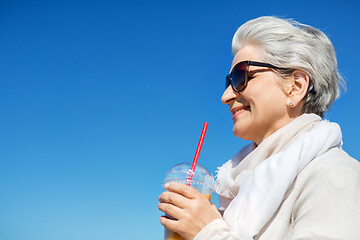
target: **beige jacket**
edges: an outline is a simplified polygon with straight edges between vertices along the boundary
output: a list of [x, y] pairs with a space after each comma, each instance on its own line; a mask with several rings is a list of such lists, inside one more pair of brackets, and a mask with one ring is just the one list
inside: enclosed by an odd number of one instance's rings
[[[333, 148], [324, 154], [316, 158], [309, 163], [297, 177], [293, 184], [285, 196], [281, 205], [273, 216], [254, 239], [257, 240], [308, 240], [313, 239], [323, 240], [348, 239], [355, 240], [360, 239], [360, 166], [359, 162], [352, 158], [342, 150], [338, 148]], [[242, 240], [235, 236], [225, 221], [221, 219], [216, 219], [203, 228], [196, 236], [193, 240]]]

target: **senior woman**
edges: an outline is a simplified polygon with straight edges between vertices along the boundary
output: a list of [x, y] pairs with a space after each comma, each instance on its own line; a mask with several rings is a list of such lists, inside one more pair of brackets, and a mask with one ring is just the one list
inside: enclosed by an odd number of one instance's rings
[[241, 240], [259, 239], [264, 240], [301, 239], [360, 239], [360, 164], [342, 150], [342, 139], [340, 126], [322, 119], [339, 94], [340, 77], [333, 47], [326, 35], [317, 29], [294, 21], [272, 17], [261, 17], [244, 23], [234, 35], [232, 45], [234, 56], [230, 72], [226, 79], [226, 88], [221, 101], [228, 106], [232, 115], [234, 135], [245, 140], [251, 140], [250, 144], [242, 149], [218, 170], [216, 190], [220, 197], [219, 202], [221, 213], [198, 192], [192, 188], [178, 183], [169, 183], [165, 187], [168, 191], [161, 194], [159, 198], [159, 209], [178, 220], [161, 217], [161, 224], [178, 233], [186, 240], [236, 239]]

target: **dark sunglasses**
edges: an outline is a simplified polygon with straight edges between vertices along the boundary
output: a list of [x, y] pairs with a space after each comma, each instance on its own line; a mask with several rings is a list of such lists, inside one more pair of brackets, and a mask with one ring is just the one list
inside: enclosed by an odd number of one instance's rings
[[265, 63], [252, 61], [244, 61], [237, 63], [233, 68], [229, 75], [226, 76], [226, 83], [225, 88], [226, 90], [230, 84], [235, 92], [240, 92], [244, 90], [246, 88], [248, 81], [248, 70], [249, 66], [255, 66], [272, 68], [273, 69], [286, 70], [286, 68], [283, 68], [277, 67], [273, 65]]

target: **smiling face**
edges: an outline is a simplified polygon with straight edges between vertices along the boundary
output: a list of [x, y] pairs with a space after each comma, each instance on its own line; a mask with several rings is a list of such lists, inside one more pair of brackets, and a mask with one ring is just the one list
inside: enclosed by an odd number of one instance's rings
[[[243, 139], [253, 141], [259, 145], [265, 138], [269, 136], [277, 130], [284, 126], [292, 120], [288, 112], [287, 103], [289, 100], [288, 95], [284, 89], [284, 79], [277, 74], [270, 68], [253, 66], [249, 66], [249, 81], [247, 86], [242, 92], [238, 93], [234, 92], [231, 86], [226, 89], [222, 97], [222, 102], [228, 105], [233, 116], [232, 117], [234, 124], [233, 131], [234, 135]], [[260, 51], [256, 46], [248, 45], [238, 51], [233, 60], [231, 69], [239, 62], [249, 60], [262, 62]]]

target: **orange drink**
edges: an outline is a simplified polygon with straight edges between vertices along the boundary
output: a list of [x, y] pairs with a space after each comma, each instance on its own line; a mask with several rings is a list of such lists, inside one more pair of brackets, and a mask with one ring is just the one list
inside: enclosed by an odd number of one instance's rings
[[[193, 174], [193, 177], [190, 181], [188, 178], [189, 174], [191, 171], [191, 164], [187, 163], [183, 163], [176, 165], [169, 170], [166, 174], [163, 184], [170, 182], [176, 182], [189, 185], [195, 189], [202, 194], [210, 201], [212, 190], [213, 192], [214, 180], [212, 174], [206, 169], [202, 166], [198, 164]], [[184, 240], [179, 234], [169, 230], [165, 228], [164, 237], [165, 240]]]

